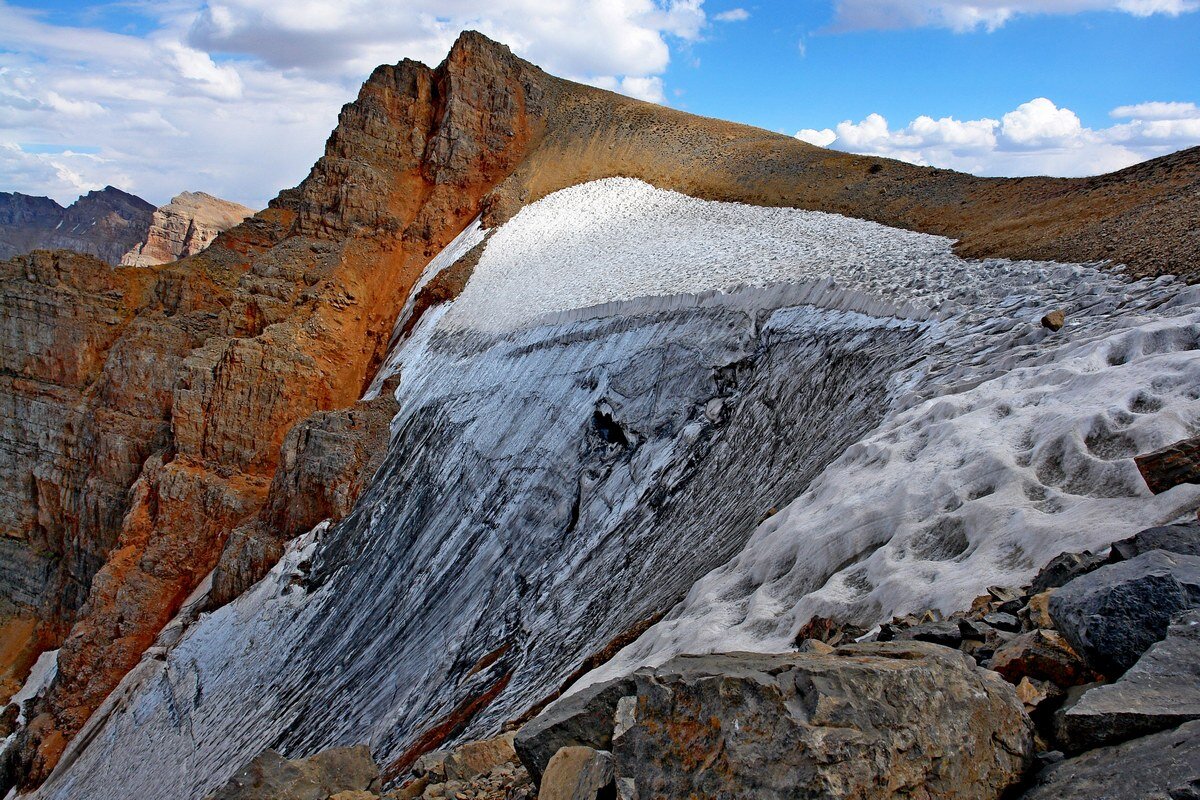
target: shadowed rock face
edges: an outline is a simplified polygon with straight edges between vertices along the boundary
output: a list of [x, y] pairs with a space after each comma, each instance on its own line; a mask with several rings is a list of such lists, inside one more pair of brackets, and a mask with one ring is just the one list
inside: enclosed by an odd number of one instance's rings
[[[202, 578], [217, 565], [232, 530], [255, 521], [257, 534], [236, 537], [224, 565], [226, 600], [263, 571], [290, 528], [270, 512], [322, 476], [278, 480], [281, 447], [292, 427], [314, 413], [348, 408], [360, 397], [385, 355], [394, 322], [423, 266], [478, 214], [488, 227], [504, 221], [525, 203], [584, 180], [623, 174], [701, 197], [822, 209], [962, 238], [960, 251], [1070, 260], [1114, 258], [1140, 273], [1195, 270], [1197, 239], [1173, 235], [1194, 207], [1200, 175], [1200, 150], [1188, 151], [1099, 179], [998, 181], [826, 151], [765, 131], [687, 115], [553, 78], [480, 35], [467, 33], [436, 70], [411, 61], [378, 68], [341, 115], [324, 154], [302, 184], [186, 261], [162, 266], [101, 271], [99, 262], [39, 254], [2, 265], [6, 369], [0, 377], [5, 562], [20, 566], [0, 573], [0, 612], [7, 643], [0, 668], [19, 678], [40, 650], [62, 643], [57, 679], [20, 742], [19, 776], [27, 788], [44, 779], [71, 738]], [[630, 623], [653, 613], [735, 544], [727, 541], [628, 614]], [[327, 583], [363, 537], [378, 548], [365, 515], [329, 549], [313, 580]], [[313, 503], [312, 513], [344, 514], [361, 485], [362, 467], [345, 472], [329, 463], [350, 489], [334, 501]], [[415, 446], [391, 454], [382, 474], [389, 479], [421, 467]], [[435, 696], [410, 714], [423, 722], [454, 711], [461, 697]], [[396, 435], [438, 436], [444, 419], [412, 418]], [[328, 735], [341, 721], [331, 719], [295, 736], [296, 747]], [[534, 700], [537, 686], [513, 684], [505, 711]], [[555, 652], [547, 668], [565, 675], [580, 653]], [[495, 692], [506, 664], [499, 662], [479, 696]], [[490, 630], [482, 630], [469, 648], [495, 649]], [[521, 597], [526, 576], [518, 573], [508, 590]]]
[[95, 256], [110, 264], [117, 264], [125, 252], [142, 238], [149, 227], [155, 207], [140, 198], [110, 186], [102, 190], [89, 192], [64, 209], [50, 198], [0, 192], [0, 259], [5, 259], [37, 249], [65, 249]]

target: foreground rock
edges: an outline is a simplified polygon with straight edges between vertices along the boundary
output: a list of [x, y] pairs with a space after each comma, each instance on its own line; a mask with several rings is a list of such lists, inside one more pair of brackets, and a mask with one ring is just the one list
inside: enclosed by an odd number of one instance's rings
[[120, 260], [122, 266], [147, 266], [166, 263], [199, 253], [204, 249], [221, 233], [233, 227], [254, 213], [252, 209], [202, 192], [183, 192], [153, 212], [151, 223], [142, 241], [132, 247]]
[[1196, 521], [1162, 526], [1146, 529], [1129, 538], [1113, 544], [1110, 559], [1114, 561], [1132, 559], [1144, 553], [1157, 549], [1184, 555], [1200, 556], [1200, 521]]
[[1173, 730], [1133, 740], [1120, 745], [1097, 749], [1051, 766], [1041, 774], [1036, 784], [1023, 796], [1023, 800], [1191, 800], [1200, 796], [1200, 722], [1192, 722]]
[[539, 791], [539, 800], [593, 800], [604, 793], [611, 797], [614, 790], [614, 780], [615, 776], [612, 755], [605, 751], [599, 751], [586, 747], [564, 747], [558, 751], [548, 764]]
[[365, 745], [323, 751], [307, 759], [289, 760], [273, 751], [265, 751], [239, 772], [223, 787], [211, 796], [210, 800], [326, 800], [343, 792], [367, 793], [378, 789], [379, 771]]
[[1013, 690], [996, 675], [979, 669], [967, 656], [936, 644], [912, 641], [848, 645], [832, 653], [740, 654], [677, 657], [662, 667], [597, 687], [551, 708], [518, 733], [516, 751], [532, 774], [546, 770], [548, 752], [564, 746], [611, 743], [617, 785], [622, 797], [911, 797], [915, 791], [928, 798], [994, 798], [1018, 781], [1032, 757], [1031, 724]]
[[1055, 592], [1050, 601], [1050, 613], [1062, 635], [1095, 669], [1111, 677], [1117, 677], [1131, 667], [1152, 644], [1165, 636], [1169, 621], [1174, 614], [1200, 605], [1200, 558], [1155, 550], [1126, 561], [1104, 567], [1074, 580]]
[[1167, 637], [1154, 645], [1117, 682], [1087, 691], [1077, 703], [1063, 713], [1059, 724], [1063, 741], [1073, 750], [1078, 751], [1173, 727], [1200, 718], [1200, 610], [1194, 610], [1178, 616], [1169, 627]]

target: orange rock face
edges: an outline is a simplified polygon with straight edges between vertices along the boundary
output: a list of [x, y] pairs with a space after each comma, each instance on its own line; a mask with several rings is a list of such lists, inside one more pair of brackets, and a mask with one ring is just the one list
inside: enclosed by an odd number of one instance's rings
[[[6, 265], [6, 303], [23, 297], [32, 310], [54, 302], [60, 313], [11, 315], [18, 329], [6, 340], [39, 343], [22, 360], [40, 383], [6, 381], [5, 400], [23, 408], [37, 403], [45, 434], [36, 434], [19, 408], [9, 416], [3, 455], [14, 503], [4, 532], [39, 570], [57, 571], [40, 598], [15, 596], [13, 621], [37, 620], [38, 635], [8, 667], [17, 676], [40, 650], [61, 640], [58, 675], [22, 737], [19, 769], [26, 788], [43, 781], [69, 740], [147, 647], [198, 582], [217, 565], [232, 530], [239, 529], [217, 587], [233, 595], [268, 568], [284, 538], [349, 509], [385, 440], [390, 398], [336, 417], [317, 417], [284, 446], [285, 470], [275, 473], [289, 429], [312, 414], [354, 405], [381, 362], [397, 315], [423, 266], [481, 210], [482, 197], [521, 159], [527, 135], [524, 73], [537, 70], [513, 58], [495, 60], [495, 44], [467, 37], [437, 71], [411, 61], [376, 70], [356, 102], [346, 107], [325, 155], [296, 193], [223, 235], [201, 255], [162, 267], [109, 270], [98, 263], [65, 269], [50, 257]], [[34, 557], [36, 536], [53, 536], [60, 556], [44, 564]], [[50, 490], [29, 498], [30, 476], [63, 474]], [[318, 459], [327, 449], [313, 438], [348, 442], [345, 458]], [[75, 604], [54, 603], [65, 585], [75, 588]], [[43, 439], [48, 446], [29, 452], [17, 451]]]

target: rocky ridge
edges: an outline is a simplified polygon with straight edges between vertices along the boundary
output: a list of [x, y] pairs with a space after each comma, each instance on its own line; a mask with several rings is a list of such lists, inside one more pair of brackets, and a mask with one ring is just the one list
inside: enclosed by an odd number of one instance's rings
[[15, 193], [0, 192], [0, 259], [6, 259], [38, 249], [65, 249], [97, 257], [110, 264], [118, 263], [125, 252], [143, 236], [150, 225], [154, 206], [138, 197], [109, 186], [101, 190], [88, 192], [66, 208], [47, 197], [37, 197]]
[[217, 235], [239, 223], [254, 213], [252, 209], [202, 192], [183, 192], [175, 197], [167, 204], [155, 210], [144, 238], [121, 257], [120, 264], [124, 266], [147, 266], [166, 263], [197, 254], [208, 246]]
[[[1195, 271], [1191, 239], [1166, 235], [1194, 196], [1200, 154], [1193, 150], [1101, 179], [1004, 181], [984, 179], [818, 150], [786, 137], [650, 106], [553, 78], [476, 34], [465, 34], [437, 70], [412, 62], [379, 68], [344, 112], [323, 156], [304, 183], [182, 265], [102, 272], [100, 263], [39, 254], [5, 264], [6, 368], [0, 388], [6, 400], [1, 454], [6, 507], [14, 510], [2, 533], [15, 568], [4, 576], [6, 640], [20, 643], [2, 664], [17, 681], [39, 651], [62, 643], [58, 675], [19, 741], [18, 781], [31, 788], [49, 773], [65, 746], [210, 569], [227, 600], [265, 572], [286, 538], [321, 514], [344, 515], [366, 479], [383, 436], [378, 424], [365, 424], [366, 440], [337, 436], [354, 454], [327, 464], [338, 491], [287, 522], [292, 502], [328, 477], [321, 463], [312, 474], [278, 469], [316, 434], [288, 433], [313, 413], [345, 411], [357, 401], [386, 354], [394, 323], [425, 263], [478, 215], [493, 227], [532, 200], [577, 182], [621, 173], [701, 197], [816, 208], [959, 237], [961, 252], [1125, 261], [1136, 274]], [[317, 417], [309, 430], [342, 432], [356, 422]]]

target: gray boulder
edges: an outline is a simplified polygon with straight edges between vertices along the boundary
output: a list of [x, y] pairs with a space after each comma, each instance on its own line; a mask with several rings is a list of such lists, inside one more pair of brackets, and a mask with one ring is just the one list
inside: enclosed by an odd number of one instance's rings
[[1169, 728], [1200, 718], [1200, 609], [1185, 612], [1174, 619], [1164, 640], [1155, 644], [1116, 682], [1089, 690], [1071, 707], [1058, 719], [1059, 736], [1071, 751], [1079, 751]]
[[1033, 787], [1022, 796], [1022, 800], [1195, 800], [1200, 797], [1200, 722], [1190, 722], [1176, 729], [1132, 740], [1119, 745], [1099, 748], [1050, 766], [1041, 773]]
[[1150, 646], [1164, 637], [1171, 617], [1182, 611], [1200, 606], [1200, 557], [1155, 550], [1078, 577], [1057, 590], [1050, 599], [1049, 610], [1055, 625], [1075, 650], [1094, 668], [1112, 678], [1120, 675], [1132, 666]]
[[540, 784], [543, 772], [552, 757], [563, 747], [582, 746], [598, 750], [611, 750], [615, 709], [620, 698], [636, 693], [634, 681], [626, 677], [591, 686], [557, 701], [520, 729], [513, 742], [516, 753], [535, 783]]
[[[869, 797], [881, 799], [920, 796], [931, 798], [997, 798], [1020, 778], [1033, 757], [1032, 726], [1011, 686], [958, 651], [922, 641], [851, 644], [832, 653], [734, 654], [677, 657], [659, 669], [640, 670], [626, 680], [625, 693], [600, 713], [598, 698], [612, 698], [613, 683], [594, 693], [589, 703], [575, 703], [576, 713], [594, 721], [603, 719], [607, 730], [590, 738], [611, 740], [618, 795], [631, 797], [822, 798]], [[551, 722], [518, 734], [518, 754], [547, 751], [538, 739], [562, 739], [567, 728], [577, 732], [582, 724], [557, 709]], [[543, 771], [544, 764], [526, 762], [527, 769]]]
[[1105, 557], [1086, 551], [1082, 553], [1062, 553], [1046, 564], [1034, 579], [1029, 590], [1030, 595], [1034, 595], [1060, 587], [1080, 576], [1088, 573], [1102, 566], [1106, 561]]
[[211, 800], [324, 800], [339, 792], [365, 791], [379, 788], [379, 769], [372, 759], [369, 748], [364, 745], [330, 749], [304, 759], [289, 760], [273, 750], [264, 751], [241, 770], [213, 795]]
[[1200, 521], [1195, 521], [1155, 527], [1144, 530], [1129, 538], [1113, 544], [1110, 556], [1111, 561], [1129, 560], [1143, 553], [1158, 549], [1185, 555], [1200, 556]]

